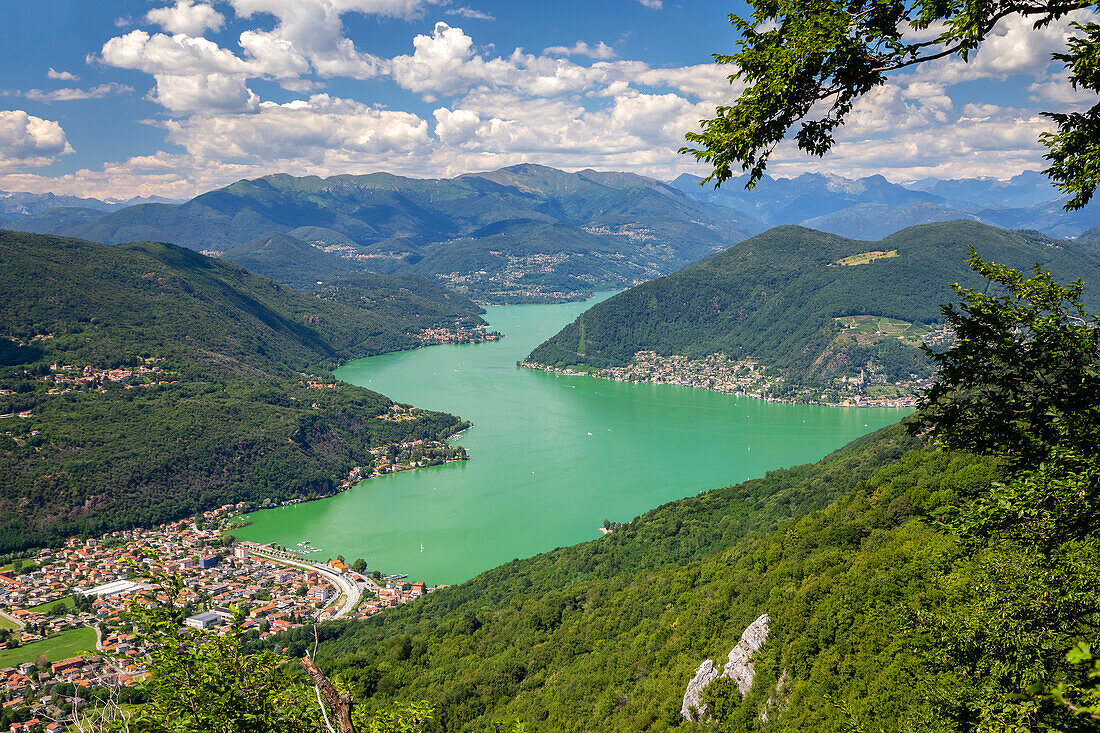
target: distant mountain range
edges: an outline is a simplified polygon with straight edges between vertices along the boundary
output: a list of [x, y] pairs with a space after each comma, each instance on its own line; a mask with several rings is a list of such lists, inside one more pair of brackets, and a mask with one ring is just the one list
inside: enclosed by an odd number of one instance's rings
[[14, 192], [0, 191], [0, 221], [15, 221], [47, 211], [59, 208], [72, 208], [103, 212], [108, 212], [134, 205], [145, 203], [178, 203], [180, 201], [161, 197], [134, 197], [124, 200], [105, 200], [47, 193]]
[[745, 190], [743, 178], [731, 180], [719, 190], [700, 186], [698, 176], [682, 175], [670, 184], [633, 174], [587, 170], [571, 173], [543, 166], [524, 164], [447, 179], [417, 179], [380, 173], [319, 178], [279, 174], [235, 183], [182, 203], [148, 199], [105, 201], [47, 194], [3, 194], [0, 198], [0, 226], [116, 244], [132, 241], [164, 241], [227, 259], [293, 287], [310, 288], [331, 278], [365, 271], [415, 274], [434, 279], [486, 303], [543, 302], [582, 298], [594, 290], [625, 288], [674, 271], [773, 226], [795, 224], [860, 240], [877, 240], [910, 226], [967, 219], [1010, 229], [1033, 229], [1055, 238], [1073, 237], [1100, 224], [1100, 207], [1065, 213], [1062, 198], [1043, 175], [1029, 170], [1007, 181], [985, 178], [949, 180], [926, 179], [902, 186], [878, 176], [850, 180], [836, 175], [806, 174], [792, 178], [764, 177], [753, 191]]
[[1010, 232], [974, 222], [962, 221], [911, 227], [876, 242], [855, 240], [792, 225], [777, 227], [677, 273], [639, 285], [593, 307], [529, 355], [528, 362], [556, 367], [595, 369], [630, 365], [638, 351], [653, 351], [664, 358], [679, 354], [698, 360], [719, 352], [736, 359], [753, 359], [784, 382], [775, 397], [805, 385], [836, 386], [837, 381], [877, 372], [889, 383], [930, 376], [930, 367], [918, 347], [941, 318], [940, 304], [955, 300], [949, 282], [981, 289], [983, 281], [967, 267], [968, 246], [999, 263], [1027, 270], [1037, 262], [1064, 282], [1080, 277], [1087, 285], [1083, 298], [1091, 313], [1100, 308], [1100, 249], [1092, 244], [1054, 240], [1034, 232]]
[[892, 183], [879, 175], [858, 179], [849, 179], [834, 175], [808, 173], [792, 178], [764, 177], [752, 191], [744, 189], [747, 177], [733, 178], [716, 191], [711, 185], [700, 186], [701, 177], [683, 174], [671, 184], [693, 198], [747, 212], [770, 226], [796, 224], [852, 238], [874, 240], [918, 224], [967, 219], [1010, 229], [1032, 229], [1056, 238], [1072, 237], [1100, 224], [1100, 207], [1090, 206], [1080, 212], [1065, 212], [1062, 207], [1067, 198], [1059, 193], [1042, 173], [1026, 171], [1006, 181], [989, 178], [945, 180], [927, 178], [907, 185]]
[[492, 303], [575, 298], [596, 288], [622, 288], [672, 271], [763, 230], [764, 225], [753, 217], [698, 201], [666, 184], [631, 174], [588, 171], [569, 173], [537, 165], [520, 165], [500, 170], [445, 179], [411, 179], [383, 173], [325, 178], [276, 175], [235, 183], [178, 205], [145, 203], [102, 214], [70, 206], [26, 217], [18, 226], [34, 231], [78, 237], [109, 244], [140, 240], [165, 241], [237, 261], [294, 286], [360, 270], [418, 274], [443, 280], [458, 290]]

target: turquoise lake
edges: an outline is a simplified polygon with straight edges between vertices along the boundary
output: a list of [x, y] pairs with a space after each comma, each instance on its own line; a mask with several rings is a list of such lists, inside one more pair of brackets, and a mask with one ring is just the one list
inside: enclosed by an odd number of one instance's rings
[[239, 537], [292, 546], [306, 539], [324, 551], [311, 555], [320, 560], [342, 554], [350, 561], [363, 556], [371, 567], [436, 584], [460, 582], [508, 560], [595, 538], [604, 519], [627, 521], [665, 502], [762, 475], [768, 470], [815, 461], [855, 438], [901, 419], [909, 410], [886, 408], [847, 408], [789, 405], [683, 387], [612, 382], [587, 377], [557, 375], [515, 367], [516, 362], [595, 302], [491, 307], [485, 318], [506, 338], [479, 345], [437, 346], [354, 361], [336, 371], [340, 379], [381, 392], [398, 401], [458, 415], [475, 425], [455, 442], [467, 447], [471, 460], [371, 479], [333, 498], [255, 513]]

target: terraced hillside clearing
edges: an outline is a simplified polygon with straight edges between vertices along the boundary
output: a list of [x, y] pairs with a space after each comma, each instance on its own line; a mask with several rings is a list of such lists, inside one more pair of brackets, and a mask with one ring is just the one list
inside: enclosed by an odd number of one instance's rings
[[886, 339], [896, 339], [909, 346], [918, 347], [934, 332], [938, 333], [944, 329], [937, 329], [927, 324], [913, 323], [899, 319], [868, 315], [836, 317], [835, 321], [845, 330], [837, 338], [851, 338], [860, 346], [870, 345]]

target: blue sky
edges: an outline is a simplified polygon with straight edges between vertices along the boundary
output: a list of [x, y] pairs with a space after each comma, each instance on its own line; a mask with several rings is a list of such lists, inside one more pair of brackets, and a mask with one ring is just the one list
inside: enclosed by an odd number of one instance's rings
[[[43, 0], [6, 3], [0, 46], [0, 188], [122, 198], [143, 194], [183, 198], [238, 179], [278, 172], [325, 175], [383, 170], [414, 176], [452, 175], [528, 161], [569, 169], [628, 170], [661, 178], [706, 170], [675, 152], [685, 132], [737, 94], [724, 77], [733, 70], [712, 65], [709, 54], [733, 50], [726, 14], [747, 11], [744, 5], [706, 0], [560, 0], [550, 3], [444, 0]], [[778, 176], [818, 170], [852, 177], [877, 173], [898, 181], [925, 177], [1007, 176], [1043, 165], [1037, 134], [1050, 125], [1037, 112], [1095, 102], [1072, 91], [1048, 58], [1066, 42], [1064, 22], [1037, 33], [1024, 22], [1008, 19], [969, 65], [953, 58], [900, 75], [861, 102], [834, 152], [822, 159], [808, 158], [787, 147], [778, 150], [771, 171]]]

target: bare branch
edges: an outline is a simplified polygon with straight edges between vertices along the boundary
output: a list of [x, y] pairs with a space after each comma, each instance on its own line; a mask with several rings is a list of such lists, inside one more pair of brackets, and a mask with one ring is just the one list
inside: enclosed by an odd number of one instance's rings
[[352, 695], [339, 693], [310, 657], [306, 656], [300, 659], [300, 664], [313, 680], [319, 692], [332, 710], [339, 726], [340, 733], [357, 733], [351, 717], [352, 705]]

